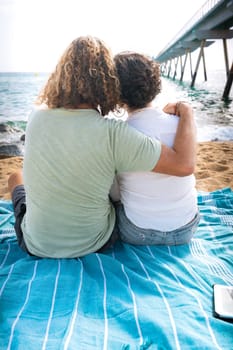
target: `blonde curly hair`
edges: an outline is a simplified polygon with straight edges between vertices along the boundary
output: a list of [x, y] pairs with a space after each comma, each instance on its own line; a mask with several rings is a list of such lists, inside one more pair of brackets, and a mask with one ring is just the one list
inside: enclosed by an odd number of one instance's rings
[[120, 86], [111, 52], [107, 47], [103, 41], [95, 37], [89, 36], [82, 36], [71, 42], [59, 61], [54, 72], [50, 76], [45, 86], [41, 92], [37, 100], [37, 104], [41, 104], [45, 103], [49, 108], [61, 108], [78, 109], [81, 104], [87, 104], [90, 108], [97, 109], [103, 116], [108, 114], [111, 111], [116, 111], [119, 100], [120, 92]]

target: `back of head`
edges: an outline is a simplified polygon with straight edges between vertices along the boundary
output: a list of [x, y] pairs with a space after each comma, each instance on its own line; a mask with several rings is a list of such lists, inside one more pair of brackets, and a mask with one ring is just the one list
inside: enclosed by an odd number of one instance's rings
[[98, 109], [103, 116], [112, 111], [114, 111], [119, 101], [119, 81], [116, 72], [115, 66], [111, 52], [101, 40], [95, 37], [89, 36], [83, 36], [72, 41], [60, 59], [55, 70], [51, 75], [45, 87], [39, 97], [38, 102], [47, 104], [49, 108], [65, 108], [78, 109], [80, 105], [84, 104], [90, 106], [90, 108]]
[[120, 81], [121, 89], [121, 98], [120, 96], [121, 105], [127, 105], [129, 108], [134, 109], [146, 107], [146, 105], [152, 101], [161, 90], [161, 86], [160, 69], [159, 65], [153, 59], [148, 56], [134, 52], [122, 52], [115, 56], [114, 58], [118, 75]]

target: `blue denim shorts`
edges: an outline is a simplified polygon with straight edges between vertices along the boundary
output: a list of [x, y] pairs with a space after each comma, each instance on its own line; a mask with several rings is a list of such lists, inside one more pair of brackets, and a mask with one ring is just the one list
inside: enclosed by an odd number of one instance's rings
[[197, 229], [200, 219], [199, 211], [192, 220], [192, 221], [185, 225], [177, 229], [170, 231], [165, 232], [157, 230], [151, 229], [146, 229], [138, 227], [131, 222], [126, 216], [124, 208], [122, 204], [118, 202], [118, 204], [115, 204], [116, 212], [118, 233], [122, 241], [130, 244], [139, 245], [181, 245], [189, 243], [194, 234]]
[[23, 185], [17, 185], [13, 191], [12, 196], [12, 202], [14, 211], [15, 219], [15, 224], [14, 226], [18, 242], [20, 248], [26, 252], [31, 255], [27, 248], [24, 240], [23, 233], [21, 227], [21, 223], [26, 212], [26, 197], [25, 190]]

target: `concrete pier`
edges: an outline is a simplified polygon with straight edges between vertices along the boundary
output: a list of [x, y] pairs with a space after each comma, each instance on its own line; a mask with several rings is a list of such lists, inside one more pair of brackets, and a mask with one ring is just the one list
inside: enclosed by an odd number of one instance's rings
[[[228, 99], [233, 80], [233, 63], [229, 67], [229, 61], [227, 45], [227, 40], [232, 39], [233, 37], [233, 30], [231, 29], [233, 26], [233, 0], [208, 0], [196, 13], [188, 22], [166, 46], [155, 58], [156, 61], [161, 63], [161, 71], [164, 76], [171, 77], [172, 67], [174, 67], [173, 79], [178, 79], [182, 82], [188, 58], [189, 58], [191, 76], [190, 77], [190, 86], [194, 87], [201, 60], [203, 64], [204, 79], [207, 80], [206, 68], [208, 67], [208, 61], [206, 63], [204, 49], [211, 45], [217, 40], [222, 40], [223, 44], [223, 50], [225, 62], [226, 76], [226, 81], [222, 97], [224, 99]], [[198, 56], [194, 70], [192, 64], [192, 53], [197, 50], [199, 50]], [[180, 76], [177, 76], [177, 68], [180, 61]]]

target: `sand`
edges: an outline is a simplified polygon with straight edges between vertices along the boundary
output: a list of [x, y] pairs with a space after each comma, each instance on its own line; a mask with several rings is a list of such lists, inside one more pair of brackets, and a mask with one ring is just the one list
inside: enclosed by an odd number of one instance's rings
[[[233, 191], [233, 141], [221, 142], [213, 142], [202, 142], [198, 143], [197, 158], [197, 164], [195, 173], [196, 179], [196, 186], [197, 190], [209, 192], [227, 187], [230, 187]], [[9, 174], [22, 167], [23, 159], [22, 157], [12, 157], [8, 158], [4, 158], [0, 159], [0, 198], [10, 199], [10, 197], [7, 186], [7, 179]]]
[[229, 186], [233, 191], [233, 141], [229, 141], [227, 142], [202, 142], [198, 144], [197, 163], [195, 174], [196, 178], [196, 185], [197, 189], [209, 192], [224, 188]]

